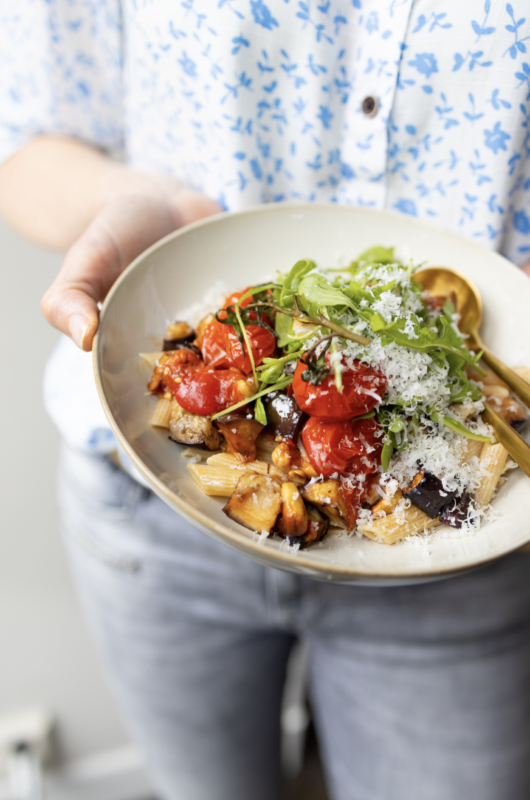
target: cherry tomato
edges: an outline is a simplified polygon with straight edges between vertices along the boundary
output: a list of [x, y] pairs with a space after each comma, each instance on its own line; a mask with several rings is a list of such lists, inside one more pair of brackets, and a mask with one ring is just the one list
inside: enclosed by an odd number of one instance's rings
[[246, 381], [244, 375], [236, 369], [206, 369], [191, 371], [184, 375], [174, 392], [175, 398], [182, 408], [192, 413], [200, 415], [210, 415], [221, 411], [251, 395], [253, 390]]
[[383, 430], [377, 422], [371, 419], [347, 421], [323, 422], [312, 416], [303, 428], [302, 440], [312, 466], [318, 473], [328, 477], [334, 473], [345, 474], [370, 474], [376, 470], [380, 462], [380, 455], [382, 448]]
[[202, 360], [196, 353], [189, 349], [184, 347], [172, 352], [163, 353], [156, 367], [148, 386], [149, 391], [154, 392], [158, 392], [173, 391], [180, 381], [183, 375], [190, 370], [204, 368], [204, 364]]
[[349, 479], [341, 482], [340, 490], [340, 494], [345, 507], [346, 515], [346, 521], [349, 529], [353, 528], [357, 521], [360, 508], [365, 501], [369, 490], [369, 479], [362, 482], [355, 480]]
[[[250, 286], [245, 289], [241, 291], [234, 292], [227, 296], [223, 308], [226, 308], [235, 304], [251, 287]], [[253, 302], [253, 298], [254, 297], [250, 296], [244, 299], [240, 304], [240, 307], [246, 307], [249, 303]]]
[[[253, 371], [246, 347], [244, 356], [237, 334], [233, 328], [214, 319], [208, 325], [204, 331], [201, 342], [201, 349], [206, 364], [211, 367], [218, 368], [234, 367], [248, 375]], [[272, 356], [276, 348], [276, 340], [274, 335], [266, 329], [258, 326], [250, 325], [245, 328], [248, 335], [252, 352], [256, 366], [261, 365], [264, 357]]]
[[[323, 421], [332, 421], [349, 419], [366, 413], [374, 408], [383, 397], [386, 390], [386, 378], [370, 366], [356, 360], [342, 372], [343, 389], [340, 394], [336, 388], [334, 374], [331, 372], [318, 387], [302, 380], [302, 375], [307, 367], [300, 359], [297, 365], [294, 375], [293, 384], [294, 395], [301, 409]], [[329, 352], [326, 356], [326, 363], [330, 365]]]

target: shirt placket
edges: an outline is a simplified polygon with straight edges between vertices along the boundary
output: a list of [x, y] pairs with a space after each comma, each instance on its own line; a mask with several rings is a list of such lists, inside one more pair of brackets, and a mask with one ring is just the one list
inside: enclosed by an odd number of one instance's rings
[[396, 0], [383, 10], [378, 0], [365, 0], [358, 18], [355, 42], [351, 55], [355, 77], [354, 88], [349, 98], [344, 121], [344, 136], [342, 146], [342, 158], [351, 168], [359, 185], [359, 196], [363, 202], [380, 207], [384, 207], [386, 190], [386, 171], [388, 144], [387, 128], [397, 85], [402, 48], [413, 5], [413, 0]]

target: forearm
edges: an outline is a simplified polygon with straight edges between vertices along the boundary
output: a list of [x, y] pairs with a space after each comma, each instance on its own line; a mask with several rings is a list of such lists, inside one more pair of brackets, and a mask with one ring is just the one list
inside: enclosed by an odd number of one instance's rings
[[81, 348], [89, 350], [98, 324], [98, 304], [124, 268], [140, 253], [157, 240], [182, 226], [221, 211], [215, 201], [188, 187], [173, 176], [140, 172], [113, 161], [94, 148], [65, 137], [44, 136], [36, 138], [0, 167], [0, 211], [11, 225], [23, 234], [44, 246], [68, 251], [60, 272], [42, 300], [41, 308], [48, 322], [71, 336]]
[[25, 236], [42, 245], [53, 249], [66, 250], [80, 237], [107, 202], [118, 196], [150, 195], [168, 198], [168, 219], [161, 220], [160, 236], [190, 221], [189, 196], [184, 203], [179, 202], [188, 190], [180, 181], [172, 176], [139, 172], [116, 162], [96, 149], [68, 137], [50, 136], [38, 136], [0, 167], [0, 213], [10, 225]]
[[65, 137], [49, 136], [38, 136], [19, 151], [0, 167], [0, 212], [9, 224], [24, 235], [44, 246], [65, 251], [83, 232], [97, 213], [110, 183], [116, 180], [121, 168], [97, 150], [89, 146]]

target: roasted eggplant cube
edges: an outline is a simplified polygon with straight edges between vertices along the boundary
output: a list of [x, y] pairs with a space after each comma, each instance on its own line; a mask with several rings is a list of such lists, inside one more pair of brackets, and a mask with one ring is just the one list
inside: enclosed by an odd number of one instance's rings
[[233, 493], [223, 510], [231, 519], [249, 529], [260, 533], [265, 531], [270, 534], [273, 530], [281, 510], [281, 483], [267, 476], [251, 472], [245, 472], [239, 480]]
[[257, 458], [256, 441], [264, 426], [257, 420], [234, 414], [230, 414], [222, 417], [217, 421], [217, 425], [225, 440], [222, 444], [222, 448], [224, 452], [233, 453], [240, 455], [244, 461], [253, 461]]
[[371, 511], [373, 515], [380, 516], [387, 515], [392, 513], [399, 503], [403, 496], [402, 490], [398, 489], [394, 494], [387, 494], [372, 506]]
[[312, 484], [302, 489], [302, 494], [303, 498], [306, 503], [315, 507], [329, 518], [333, 524], [346, 529], [347, 510], [341, 495], [339, 482], [335, 479], [329, 479], [325, 481]]
[[300, 408], [295, 399], [290, 397], [283, 392], [277, 391], [264, 396], [263, 400], [268, 422], [267, 431], [275, 438], [282, 441], [287, 440], [296, 441], [307, 416]]
[[286, 539], [290, 545], [299, 544], [300, 550], [323, 539], [328, 532], [330, 525], [330, 520], [313, 506], [306, 505], [307, 523], [307, 527], [304, 533], [298, 536], [290, 535], [286, 534], [285, 528], [283, 524], [283, 515], [280, 515], [276, 524], [275, 532], [281, 537]]
[[[195, 337], [195, 333], [188, 323], [181, 321], [169, 325], [164, 337], [163, 344], [163, 350], [165, 351], [177, 349], [187, 343], [191, 343]], [[200, 351], [197, 352], [200, 356]]]
[[193, 343], [188, 341], [180, 342], [176, 342], [172, 341], [168, 342], [164, 339], [164, 351], [174, 351], [182, 349], [188, 350], [192, 352], [196, 355], [202, 360], [202, 354], [199, 348]]
[[282, 484], [281, 491], [282, 505], [281, 515], [278, 520], [277, 527], [278, 532], [285, 537], [291, 539], [297, 539], [305, 535], [308, 529], [308, 518], [307, 509], [302, 498], [300, 488], [291, 481], [287, 481]]
[[221, 438], [219, 432], [213, 423], [210, 417], [197, 415], [188, 412], [181, 408], [177, 403], [173, 403], [171, 416], [169, 421], [170, 439], [177, 443], [189, 446], [195, 446], [212, 450], [219, 450], [221, 443]]
[[301, 547], [303, 548], [322, 540], [328, 532], [330, 526], [330, 522], [328, 518], [322, 514], [314, 507], [308, 506], [307, 508], [308, 520], [308, 529], [302, 538]]
[[461, 528], [463, 524], [469, 521], [469, 512], [472, 507], [472, 495], [466, 491], [461, 496], [452, 500], [449, 504], [445, 506], [440, 515], [440, 521], [444, 524], [456, 528]]
[[425, 513], [432, 519], [438, 517], [443, 508], [457, 496], [457, 491], [448, 491], [444, 489], [442, 481], [440, 479], [428, 472], [420, 472], [415, 477], [410, 487], [404, 491], [404, 495], [419, 509]]

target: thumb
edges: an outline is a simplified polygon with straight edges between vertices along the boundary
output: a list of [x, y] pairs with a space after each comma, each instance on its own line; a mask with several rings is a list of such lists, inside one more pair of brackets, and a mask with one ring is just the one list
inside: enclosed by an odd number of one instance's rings
[[124, 268], [138, 255], [156, 241], [174, 230], [181, 224], [217, 212], [220, 208], [206, 197], [201, 204], [196, 198], [197, 193], [190, 193], [190, 208], [185, 203], [177, 215], [175, 206], [164, 196], [129, 195], [114, 198], [108, 201], [83, 234], [70, 249], [56, 278], [42, 299], [41, 308], [44, 316], [50, 324], [71, 337], [78, 347], [86, 351], [91, 350], [98, 323], [98, 306]]

